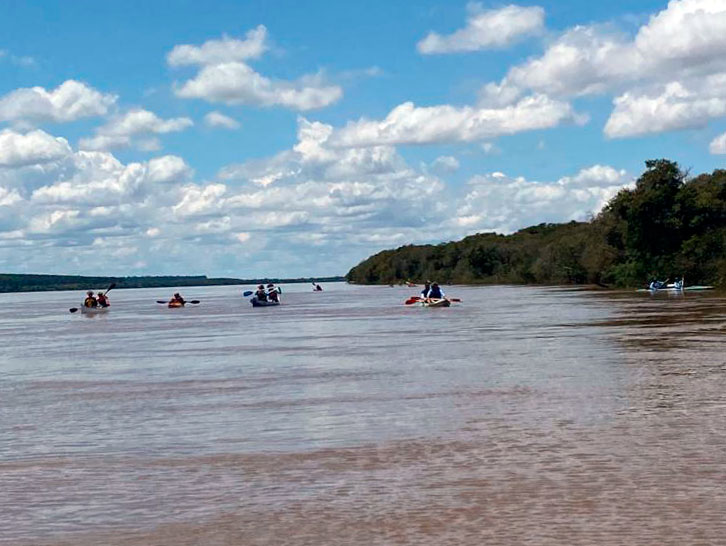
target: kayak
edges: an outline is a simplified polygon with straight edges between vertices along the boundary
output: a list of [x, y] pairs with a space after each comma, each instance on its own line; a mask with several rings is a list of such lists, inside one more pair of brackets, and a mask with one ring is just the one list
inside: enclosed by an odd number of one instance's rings
[[431, 299], [423, 300], [419, 302], [421, 306], [426, 307], [450, 307], [451, 303], [449, 300], [444, 298], [445, 299]]
[[85, 315], [96, 315], [103, 314], [107, 313], [110, 309], [110, 307], [86, 307], [82, 306], [80, 309], [81, 313]]
[[180, 302], [175, 301], [173, 302], [170, 301], [168, 304], [168, 308], [179, 308], [184, 307], [185, 304]]
[[689, 286], [678, 288], [679, 287], [669, 286], [667, 287], [654, 289], [646, 288], [637, 289], [636, 292], [647, 292], [651, 293], [664, 292], [677, 292], [675, 293], [686, 291], [696, 291], [711, 290], [715, 288], [714, 286], [706, 285], [695, 285], [693, 286]]
[[255, 296], [254, 297], [250, 299], [250, 301], [253, 307], [258, 307], [275, 306], [280, 305], [280, 302], [268, 301], [262, 301], [258, 300]]

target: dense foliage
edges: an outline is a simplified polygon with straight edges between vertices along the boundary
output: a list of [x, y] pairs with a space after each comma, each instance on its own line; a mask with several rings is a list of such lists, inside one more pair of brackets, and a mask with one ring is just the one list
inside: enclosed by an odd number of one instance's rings
[[510, 283], [577, 284], [591, 283], [622, 286], [642, 285], [652, 278], [685, 277], [687, 284], [726, 284], [726, 169], [688, 179], [677, 163], [666, 160], [651, 160], [633, 189], [622, 189], [592, 221], [561, 224], [542, 224], [524, 229], [508, 236], [486, 233], [470, 236], [460, 241], [435, 245], [407, 246], [378, 253], [351, 269], [346, 278], [352, 283], [392, 283], [407, 280], [421, 281], [427, 279], [448, 283]]
[[0, 274], [0, 292], [5, 292], [102, 289], [107, 287], [112, 283], [116, 283], [117, 288], [178, 287], [189, 286], [224, 285], [248, 285], [271, 282], [277, 283], [308, 283], [314, 280], [318, 282], [329, 282], [345, 280], [341, 277], [281, 279], [246, 279], [224, 278], [209, 278], [205, 276], [149, 276], [127, 277], [96, 277], [74, 276], [43, 275], [7, 274]]

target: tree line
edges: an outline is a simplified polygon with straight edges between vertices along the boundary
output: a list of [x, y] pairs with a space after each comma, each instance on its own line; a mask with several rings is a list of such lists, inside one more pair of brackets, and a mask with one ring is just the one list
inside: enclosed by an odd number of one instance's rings
[[479, 233], [458, 241], [432, 245], [409, 245], [375, 254], [351, 269], [346, 278], [350, 282], [365, 284], [387, 284], [410, 280], [418, 282], [429, 279], [445, 283], [480, 284], [596, 284], [610, 286], [640, 286], [655, 278], [663, 279], [683, 276], [688, 284], [726, 284], [726, 169], [690, 178], [674, 161], [660, 159], [645, 161], [646, 168], [632, 189], [622, 189], [591, 221], [535, 225], [506, 236], [494, 233]]
[[296, 278], [292, 279], [274, 278], [257, 279], [211, 278], [204, 276], [145, 276], [111, 277], [59, 275], [15, 274], [0, 274], [0, 293], [7, 292], [24, 292], [41, 291], [103, 289], [113, 283], [119, 288], [141, 288], [199, 286], [222, 285], [253, 285], [271, 282], [277, 284], [281, 284], [321, 282], [330, 282], [343, 281], [343, 277]]

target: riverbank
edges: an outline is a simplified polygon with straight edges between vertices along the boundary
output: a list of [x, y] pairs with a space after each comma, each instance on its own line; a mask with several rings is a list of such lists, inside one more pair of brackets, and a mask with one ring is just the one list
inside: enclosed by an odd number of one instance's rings
[[0, 274], [0, 293], [79, 290], [86, 290], [90, 288], [99, 289], [106, 287], [113, 283], [118, 288], [151, 288], [197, 286], [242, 285], [249, 285], [265, 283], [286, 284], [321, 282], [336, 282], [345, 281], [344, 277], [339, 276], [329, 277], [304, 277], [288, 279], [282, 278], [262, 278], [250, 279], [228, 278], [209, 278], [205, 276], [132, 276], [124, 277], [21, 274]]

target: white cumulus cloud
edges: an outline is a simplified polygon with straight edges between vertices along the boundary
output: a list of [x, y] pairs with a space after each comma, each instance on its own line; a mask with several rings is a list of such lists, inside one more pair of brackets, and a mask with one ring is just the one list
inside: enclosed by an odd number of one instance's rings
[[204, 117], [204, 122], [208, 127], [228, 129], [232, 130], [240, 128], [240, 123], [236, 120], [217, 111], [208, 112]]
[[183, 98], [200, 99], [213, 103], [236, 104], [245, 104], [264, 107], [281, 106], [302, 111], [321, 108], [336, 102], [342, 97], [343, 91], [339, 86], [326, 84], [321, 75], [306, 75], [294, 81], [269, 78], [257, 72], [244, 61], [259, 57], [266, 49], [266, 30], [263, 25], [248, 33], [245, 40], [237, 40], [227, 37], [220, 40], [211, 40], [199, 46], [186, 45], [176, 46], [168, 56], [167, 60], [172, 67], [187, 64], [200, 65], [200, 70], [196, 75], [175, 88], [176, 95]]
[[35, 130], [23, 133], [8, 129], [0, 131], [0, 167], [19, 167], [56, 161], [70, 155], [72, 151], [67, 141], [59, 137], [54, 137], [41, 130]]
[[711, 141], [709, 146], [709, 150], [711, 154], [718, 155], [722, 155], [726, 154], [726, 133], [725, 133], [718, 136]]
[[615, 108], [605, 130], [609, 137], [624, 137], [700, 126], [710, 119], [723, 116], [724, 90], [711, 86], [726, 70], [726, 31], [726, 3], [722, 0], [671, 0], [666, 8], [655, 14], [632, 37], [609, 26], [599, 25], [577, 26], [566, 31], [549, 45], [543, 54], [511, 68], [501, 82], [487, 84], [482, 91], [483, 100], [491, 104], [509, 104], [526, 92], [537, 92], [556, 97], [566, 97], [610, 93], [616, 93]]
[[640, 92], [628, 92], [614, 99], [614, 108], [603, 130], [607, 136], [613, 138], [630, 137], [675, 130], [705, 126], [709, 120], [726, 115], [726, 74], [717, 74], [700, 81], [696, 87], [688, 87], [677, 81], [668, 84], [651, 94], [646, 91]]
[[544, 95], [523, 97], [515, 104], [499, 108], [443, 105], [419, 108], [409, 101], [393, 109], [385, 119], [378, 121], [362, 119], [351, 123], [336, 131], [331, 140], [333, 144], [340, 146], [351, 146], [409, 144], [426, 144], [442, 142], [464, 142], [489, 139], [503, 135], [509, 135], [531, 130], [552, 128], [565, 123], [582, 123], [586, 119], [574, 111], [570, 104], [552, 99]]
[[185, 44], [175, 46], [167, 56], [167, 61], [170, 66], [195, 65], [202, 65], [215, 64], [232, 61], [243, 61], [258, 58], [269, 48], [267, 41], [267, 30], [264, 25], [260, 25], [254, 29], [248, 31], [244, 40], [235, 39], [225, 35], [221, 40], [210, 40], [199, 46]]
[[115, 95], [101, 93], [82, 82], [71, 80], [67, 80], [56, 88], [49, 91], [42, 87], [22, 88], [14, 90], [0, 98], [0, 121], [23, 122], [68, 122], [88, 117], [102, 116], [108, 113], [109, 109], [114, 105], [117, 99]]
[[451, 156], [440, 156], [435, 159], [431, 165], [431, 169], [435, 172], [445, 174], [454, 172], [458, 170], [460, 166], [459, 161], [455, 157]]
[[595, 165], [580, 171], [575, 176], [567, 176], [551, 182], [530, 181], [522, 177], [511, 177], [499, 172], [474, 176], [469, 181], [469, 191], [462, 199], [452, 223], [471, 232], [486, 230], [509, 233], [530, 225], [546, 222], [581, 221], [598, 212], [621, 189], [631, 184], [633, 180], [626, 171], [603, 165]]
[[510, 5], [501, 8], [489, 10], [483, 10], [479, 4], [469, 4], [470, 13], [465, 27], [449, 35], [445, 36], [432, 32], [417, 44], [418, 51], [423, 54], [438, 54], [464, 52], [506, 47], [526, 36], [540, 33], [544, 28], [544, 10], [540, 7], [529, 7]]
[[[181, 131], [192, 126], [194, 121], [186, 117], [163, 119], [154, 113], [144, 109], [133, 109], [121, 115], [114, 116], [104, 125], [98, 128], [94, 136], [81, 139], [79, 144], [82, 149], [91, 150], [109, 150], [131, 146], [133, 138], [143, 135], [155, 135]], [[138, 142], [138, 146], [143, 149], [152, 150], [158, 149], [158, 140], [143, 139]]]

